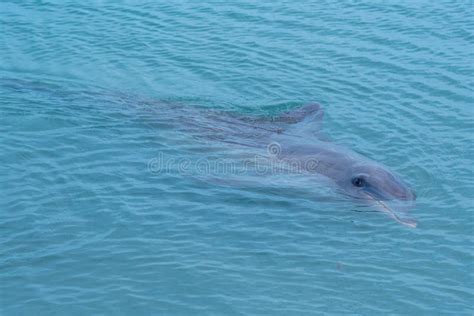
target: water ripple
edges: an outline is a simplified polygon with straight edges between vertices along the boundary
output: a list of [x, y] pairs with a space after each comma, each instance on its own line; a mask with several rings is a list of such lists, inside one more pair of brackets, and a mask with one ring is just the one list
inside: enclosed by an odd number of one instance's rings
[[[473, 84], [473, 22], [470, 2], [300, 2], [260, 3], [251, 1], [200, 3], [193, 2], [103, 3], [58, 4], [33, 1], [4, 1], [0, 4], [2, 37], [0, 44], [0, 230], [0, 314], [194, 314], [308, 314], [317, 312], [343, 314], [472, 314], [473, 289], [472, 186]], [[204, 156], [239, 158], [240, 149], [217, 142], [245, 129], [224, 125], [218, 118], [223, 111], [268, 117], [308, 101], [319, 101], [325, 108], [324, 130], [333, 140], [394, 168], [415, 187], [419, 198], [415, 212], [420, 224], [417, 230], [402, 229], [380, 214], [345, 201], [322, 183], [297, 182], [295, 178], [259, 178], [249, 175], [244, 179], [211, 179], [181, 172], [175, 167], [164, 173], [151, 173], [148, 165], [162, 153], [171, 159], [195, 161]], [[221, 110], [213, 115], [198, 116], [208, 108]]]

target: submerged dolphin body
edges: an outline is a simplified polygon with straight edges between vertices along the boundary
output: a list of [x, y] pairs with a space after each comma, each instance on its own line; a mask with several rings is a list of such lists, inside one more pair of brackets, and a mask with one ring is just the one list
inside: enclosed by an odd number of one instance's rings
[[[269, 118], [246, 117], [240, 118], [219, 118], [227, 124], [228, 133], [213, 133], [214, 137], [230, 143], [238, 143], [253, 147], [268, 144], [273, 147], [275, 159], [302, 167], [306, 174], [316, 174], [324, 176], [333, 182], [341, 193], [357, 201], [369, 204], [386, 213], [394, 220], [404, 225], [415, 228], [417, 224], [415, 220], [406, 217], [404, 212], [400, 212], [400, 207], [412, 204], [416, 198], [414, 191], [396, 174], [384, 166], [350, 150], [327, 141], [319, 139], [319, 131], [322, 123], [323, 111], [319, 104], [309, 104], [292, 111], [286, 112], [277, 117]], [[399, 204], [397, 211], [392, 205]], [[248, 138], [252, 138], [252, 142], [245, 142]]]
[[321, 139], [319, 132], [322, 124], [323, 111], [320, 105], [312, 103], [271, 118], [250, 116], [231, 115], [217, 111], [203, 111], [195, 107], [153, 100], [146, 100], [122, 94], [113, 97], [107, 92], [64, 91], [53, 85], [5, 78], [0, 81], [0, 89], [10, 89], [16, 92], [21, 91], [45, 94], [47, 97], [82, 98], [86, 95], [93, 99], [95, 103], [115, 102], [115, 104], [123, 104], [134, 105], [140, 108], [153, 110], [149, 121], [159, 125], [160, 129], [166, 129], [191, 133], [195, 137], [221, 141], [230, 144], [263, 149], [275, 145], [272, 149], [277, 149], [271, 158], [282, 162], [297, 163], [309, 177], [320, 175], [330, 180], [342, 194], [356, 201], [369, 204], [386, 213], [397, 222], [410, 227], [416, 227], [416, 221], [407, 217], [400, 210], [415, 201], [416, 197], [411, 188], [397, 175], [384, 166], [343, 147]]

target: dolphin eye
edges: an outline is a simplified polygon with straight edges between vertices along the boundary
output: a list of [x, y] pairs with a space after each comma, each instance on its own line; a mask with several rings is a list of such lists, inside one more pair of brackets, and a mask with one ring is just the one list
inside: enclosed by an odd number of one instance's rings
[[351, 179], [353, 180], [351, 181], [354, 186], [359, 187], [363, 187], [365, 185], [365, 181], [362, 177], [358, 176], [355, 177]]

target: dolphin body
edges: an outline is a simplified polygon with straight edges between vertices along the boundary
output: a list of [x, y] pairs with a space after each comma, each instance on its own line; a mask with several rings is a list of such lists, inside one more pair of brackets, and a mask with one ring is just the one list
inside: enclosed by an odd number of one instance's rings
[[[319, 104], [311, 103], [291, 111], [285, 112], [276, 117], [235, 116], [214, 112], [208, 115], [209, 122], [203, 124], [208, 126], [206, 134], [208, 138], [219, 140], [228, 143], [252, 147], [268, 148], [269, 153], [275, 160], [292, 165], [296, 165], [308, 175], [322, 176], [330, 180], [341, 194], [358, 202], [368, 204], [385, 213], [400, 224], [414, 228], [418, 225], [416, 221], [406, 216], [406, 206], [413, 206], [416, 196], [410, 186], [402, 180], [400, 176], [381, 164], [373, 161], [351, 150], [322, 139], [319, 132], [322, 124], [323, 110]], [[202, 127], [203, 120], [199, 122]], [[398, 206], [396, 210], [393, 205]]]
[[408, 205], [412, 205], [416, 198], [414, 191], [395, 173], [384, 166], [348, 149], [325, 140], [321, 136], [320, 131], [324, 112], [318, 103], [311, 103], [273, 117], [244, 116], [218, 111], [208, 111], [180, 104], [139, 98], [123, 94], [111, 96], [109, 92], [88, 92], [62, 91], [53, 85], [22, 80], [3, 78], [0, 82], [0, 87], [18, 92], [44, 93], [47, 97], [82, 98], [86, 95], [98, 102], [108, 102], [112, 100], [118, 104], [127, 104], [146, 109], [152, 109], [153, 124], [159, 124], [160, 128], [166, 127], [173, 131], [189, 132], [194, 136], [220, 141], [234, 145], [263, 149], [267, 148], [271, 158], [279, 162], [299, 165], [299, 170], [310, 176], [323, 176], [332, 182], [341, 194], [356, 201], [371, 205], [384, 212], [397, 222], [410, 227], [416, 227], [416, 221], [405, 216], [405, 212], [399, 212]]

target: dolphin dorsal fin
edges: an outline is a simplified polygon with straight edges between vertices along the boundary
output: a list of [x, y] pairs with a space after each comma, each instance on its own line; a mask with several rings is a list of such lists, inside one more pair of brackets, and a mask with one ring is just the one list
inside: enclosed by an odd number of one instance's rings
[[324, 115], [324, 112], [320, 104], [316, 103], [309, 103], [298, 108], [285, 112], [278, 116], [273, 118], [272, 121], [282, 123], [295, 124], [304, 121], [311, 121], [317, 123], [321, 122]]
[[317, 103], [309, 103], [288, 111], [284, 112], [277, 116], [269, 117], [242, 116], [238, 118], [252, 128], [256, 128], [277, 133], [293, 132], [301, 136], [307, 135], [316, 136], [319, 138], [323, 138], [325, 136], [320, 134], [324, 112], [321, 106]]
[[283, 113], [279, 116], [273, 118], [273, 122], [280, 126], [285, 131], [291, 134], [298, 135], [302, 137], [308, 136], [312, 137], [314, 136], [321, 140], [328, 139], [325, 135], [321, 133], [324, 112], [321, 106], [317, 103], [310, 103]]

